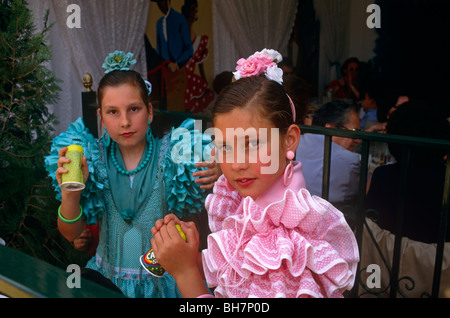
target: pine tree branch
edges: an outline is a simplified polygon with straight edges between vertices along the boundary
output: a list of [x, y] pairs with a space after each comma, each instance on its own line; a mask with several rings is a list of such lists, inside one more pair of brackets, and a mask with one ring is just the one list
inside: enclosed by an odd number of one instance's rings
[[0, 108], [2, 108], [6, 110], [7, 111], [11, 111], [9, 110], [11, 109], [6, 106], [2, 104], [0, 104]]
[[27, 246], [28, 246], [32, 253], [35, 258], [39, 258], [38, 257], [31, 245], [30, 245], [28, 241], [22, 233], [18, 232], [17, 235], [17, 236], [21, 237]]
[[[14, 98], [14, 85], [11, 85], [11, 94], [7, 96], [11, 97], [10, 98], [10, 103], [11, 107], [8, 111], [8, 113], [5, 117], [5, 120], [3, 121], [3, 125], [2, 129], [0, 133], [0, 140], [2, 139], [5, 129], [7, 120], [10, 116], [12, 110], [12, 106], [14, 101], [13, 96]], [[13, 73], [15, 68], [15, 63], [13, 61], [11, 68]], [[15, 52], [16, 52], [15, 48], [11, 48], [13, 52], [13, 56], [15, 57]], [[17, 31], [16, 34], [17, 36]], [[16, 20], [18, 20], [17, 18]]]
[[48, 196], [37, 195], [33, 195], [35, 196], [32, 196], [32, 198], [44, 199], [48, 199]]
[[34, 208], [41, 211], [45, 211], [46, 210], [42, 208], [33, 204], [27, 204], [27, 208], [30, 207]]
[[55, 255], [52, 251], [46, 244], [48, 241], [43, 245], [46, 250], [53, 256], [53, 258], [63, 265], [65, 265], [65, 263]]
[[3, 105], [0, 105], [1, 107], [5, 109], [8, 113], [4, 120], [3, 125], [2, 131], [0, 135], [0, 140], [2, 139], [3, 135], [6, 131], [5, 132], [7, 119], [13, 117], [32, 127], [37, 128], [45, 127], [48, 123], [44, 123], [40, 125], [37, 125], [32, 123], [26, 119], [18, 116], [14, 113], [12, 113], [12, 109], [14, 105], [19, 105], [39, 95], [43, 88], [43, 85], [37, 89], [35, 94], [28, 96], [17, 101], [13, 101], [13, 95], [7, 94], [6, 95], [10, 97], [11, 103], [11, 107], [9, 108]]
[[24, 242], [28, 247], [31, 251], [35, 258], [39, 258], [35, 251], [24, 235], [22, 234], [21, 230], [24, 229], [37, 241], [37, 239], [34, 234], [33, 232], [24, 222], [27, 217], [31, 217], [32, 216], [28, 214], [28, 207], [31, 206], [43, 211], [44, 209], [41, 208], [30, 204], [30, 201], [33, 196], [33, 193], [36, 187], [42, 187], [38, 185], [33, 185], [30, 191], [30, 196], [28, 197], [28, 201], [26, 207], [25, 212], [21, 220], [18, 228], [11, 241], [13, 241], [15, 237], [19, 237], [23, 239]]
[[22, 227], [26, 229], [27, 231], [33, 235], [33, 234], [29, 228], [24, 224], [24, 221], [26, 217], [26, 213], [25, 213], [20, 222], [19, 226], [17, 230], [12, 237], [10, 241], [11, 244], [16, 238], [22, 238], [23, 241], [28, 247], [31, 251], [33, 253], [34, 257], [38, 258], [37, 255], [32, 247], [26, 238], [22, 233], [21, 231]]
[[6, 131], [5, 133], [16, 140], [17, 140], [23, 143], [23, 144], [27, 144], [29, 145], [31, 144], [27, 141], [21, 138], [20, 138], [14, 134], [9, 132], [10, 131]]
[[6, 150], [7, 149], [0, 148], [0, 151], [2, 151], [14, 157], [19, 158], [33, 158], [37, 156], [41, 151], [38, 152], [34, 154], [28, 155], [22, 155], [16, 154]]
[[37, 69], [40, 65], [41, 64], [37, 63], [34, 68], [30, 71], [15, 78], [13, 79], [18, 80], [19, 80], [24, 78], [36, 71]]
[[[12, 116], [9, 118], [15, 118], [25, 124], [29, 126], [29, 127], [38, 128], [46, 127], [48, 124], [48, 122], [44, 122], [43, 124], [34, 124], [30, 121], [24, 118], [22, 118], [18, 116], [14, 113], [9, 115]], [[6, 133], [8, 133], [7, 131]]]
[[44, 185], [33, 185], [32, 188], [31, 192], [32, 191], [33, 193], [35, 189], [38, 188], [43, 188], [47, 187]]
[[0, 36], [3, 42], [12, 50], [13, 48], [9, 43], [8, 41], [7, 43], [7, 41], [0, 32]]
[[[32, 199], [37, 198], [41, 198], [46, 199], [49, 197], [40, 195], [35, 195], [34, 192], [39, 188], [45, 188], [45, 186], [41, 185], [32, 185], [28, 199], [28, 201], [26, 206], [25, 215], [27, 215], [31, 216], [28, 212], [28, 207], [32, 207], [38, 210], [42, 211], [46, 210], [43, 208], [30, 203]], [[39, 220], [38, 217], [37, 219]]]
[[33, 50], [29, 55], [16, 58], [8, 57], [6, 58], [12, 61], [18, 61], [27, 60], [32, 57], [32, 56], [37, 54], [39, 51], [39, 49], [35, 49], [37, 50]]
[[53, 239], [54, 244], [62, 251], [64, 251], [65, 250], [58, 241], [57, 241]]
[[34, 94], [23, 98], [14, 102], [14, 104], [19, 104], [19, 105], [26, 102], [26, 101], [35, 97], [39, 95], [43, 88], [43, 85], [37, 89], [36, 93], [34, 93]]

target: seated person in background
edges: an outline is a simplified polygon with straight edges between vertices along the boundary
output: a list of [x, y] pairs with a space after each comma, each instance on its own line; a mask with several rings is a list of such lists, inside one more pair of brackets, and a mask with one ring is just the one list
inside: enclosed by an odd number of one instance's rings
[[[342, 209], [345, 215], [345, 210], [342, 206], [355, 201], [358, 194], [360, 162], [360, 154], [353, 152], [356, 144], [360, 143], [360, 140], [334, 136], [332, 138], [329, 197], [328, 201]], [[299, 145], [296, 152], [296, 160], [300, 161], [303, 165], [302, 169], [306, 183], [306, 187], [312, 195], [322, 196], [322, 190], [323, 165], [324, 151], [324, 135], [314, 134], [305, 134], [301, 136]], [[355, 104], [351, 104], [341, 101], [334, 101], [322, 105], [314, 114], [312, 125], [330, 128], [336, 128], [350, 130], [359, 130], [360, 126], [360, 120], [358, 112], [358, 108]]]
[[216, 95], [217, 96], [219, 95], [223, 88], [227, 86], [232, 83], [233, 75], [234, 74], [230, 71], [224, 71], [215, 76], [215, 77], [213, 81], [213, 88]]
[[388, 117], [397, 109], [402, 105], [410, 101], [411, 101], [410, 97], [406, 95], [398, 95], [394, 105], [390, 105], [390, 107], [387, 107], [386, 114], [386, 118], [390, 118]]
[[[429, 148], [412, 147], [408, 169], [408, 176], [406, 192], [403, 229], [402, 236], [426, 243], [437, 243], [445, 174], [445, 150]], [[377, 211], [378, 226], [395, 234], [397, 213], [400, 193], [400, 174], [402, 161], [400, 144], [391, 143], [388, 148], [397, 161], [395, 164], [381, 166], [375, 169], [365, 203], [365, 209], [373, 209]], [[449, 124], [443, 115], [424, 102], [415, 101], [405, 103], [389, 116], [387, 127], [387, 133], [414, 137], [432, 138], [450, 140], [450, 129]], [[450, 237], [448, 232], [447, 241]]]
[[359, 67], [359, 60], [354, 57], [346, 60], [341, 67], [340, 71], [343, 76], [342, 78], [332, 81], [328, 86], [328, 90], [331, 90], [333, 100], [338, 99], [351, 99], [356, 102], [360, 99], [359, 84], [358, 85]]
[[[377, 109], [376, 114], [376, 119], [371, 118], [378, 122], [368, 122], [371, 124], [365, 125], [366, 127], [362, 129], [368, 132], [373, 132], [386, 133], [386, 125], [390, 114], [394, 111], [401, 105], [409, 101], [410, 100], [408, 96], [394, 92], [385, 87], [380, 88], [376, 89], [376, 93], [372, 94], [375, 100]], [[364, 119], [361, 115], [362, 119], [362, 127], [363, 125]], [[359, 103], [363, 104], [362, 99]]]
[[278, 67], [282, 69], [283, 71], [283, 76], [286, 76], [293, 75], [295, 70], [294, 64], [291, 59], [285, 56], [283, 56], [283, 60], [282, 61], [278, 63]]
[[207, 107], [203, 110], [201, 114], [207, 116], [212, 116], [212, 109], [214, 105], [215, 101], [215, 100], [222, 90], [227, 86], [232, 83], [233, 77], [233, 73], [230, 71], [224, 71], [215, 76], [215, 77], [212, 84], [213, 86], [214, 94], [214, 98]]
[[[371, 80], [366, 83], [361, 90], [361, 98], [360, 103], [362, 107], [360, 111], [361, 123], [361, 130], [368, 132], [386, 133], [386, 129], [387, 119], [385, 110], [394, 106], [396, 101], [394, 96], [386, 86], [379, 80]], [[386, 142], [377, 142], [371, 141], [370, 144], [368, 170], [368, 179], [370, 180], [372, 174], [375, 168], [386, 163], [386, 162], [390, 160], [390, 156]]]
[[361, 111], [363, 112], [361, 119], [361, 129], [364, 130], [368, 129], [371, 126], [379, 123], [377, 115], [378, 109], [378, 105], [380, 102], [382, 97], [382, 93], [381, 84], [374, 82], [369, 82], [366, 87], [361, 90], [360, 103], [362, 107]]

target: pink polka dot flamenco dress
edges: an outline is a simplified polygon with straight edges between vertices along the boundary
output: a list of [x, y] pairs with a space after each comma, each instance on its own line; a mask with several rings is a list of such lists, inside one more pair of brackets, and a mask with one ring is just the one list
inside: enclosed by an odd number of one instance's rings
[[311, 297], [343, 297], [342, 292], [352, 289], [359, 256], [357, 242], [342, 213], [328, 202], [317, 196], [313, 196], [306, 190], [300, 162], [294, 162], [294, 173], [291, 182], [286, 186], [282, 176], [265, 194], [254, 200], [249, 197], [243, 197], [228, 183], [223, 175], [217, 181], [213, 193], [206, 198], [211, 233], [208, 238], [208, 248], [202, 251], [203, 265], [208, 287], [216, 287], [214, 292], [216, 297], [238, 298]]

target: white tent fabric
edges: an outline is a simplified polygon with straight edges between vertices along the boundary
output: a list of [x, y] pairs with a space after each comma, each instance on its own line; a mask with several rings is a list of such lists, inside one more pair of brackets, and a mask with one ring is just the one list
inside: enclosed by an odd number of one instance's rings
[[320, 21], [320, 51], [321, 51], [319, 71], [319, 95], [322, 95], [322, 91], [323, 87], [338, 77], [338, 73], [335, 67], [339, 67], [341, 62], [347, 58], [348, 51], [350, 18], [350, 0], [314, 0], [314, 6], [317, 16]]
[[265, 48], [278, 50], [282, 55], [287, 46], [291, 31], [295, 22], [298, 0], [293, 0], [214, 0], [212, 3], [213, 20], [214, 52], [214, 73], [218, 74], [224, 71], [235, 71], [236, 61], [240, 58], [246, 58], [256, 52]]
[[[57, 77], [63, 81], [60, 85], [61, 89], [59, 101], [54, 105], [49, 105], [50, 111], [57, 116], [59, 123], [56, 129], [56, 133], [66, 130], [69, 124], [82, 116], [81, 93], [84, 89], [82, 80], [85, 73], [89, 73], [93, 76], [94, 82], [93, 89], [95, 90], [104, 72], [101, 66], [109, 53], [119, 50], [133, 53], [138, 62], [132, 69], [146, 75], [146, 64], [144, 40], [149, 4], [148, 0], [125, 1], [121, 0], [97, 0], [93, 1], [77, 0], [40, 0], [38, 1], [28, 1], [28, 8], [32, 11], [37, 31], [42, 30], [44, 13], [49, 9], [49, 23], [55, 23], [49, 33], [47, 44], [52, 47], [53, 58], [47, 66]], [[71, 22], [74, 11], [67, 9], [72, 4], [78, 5], [80, 9], [80, 28], [70, 28], [67, 22]]]

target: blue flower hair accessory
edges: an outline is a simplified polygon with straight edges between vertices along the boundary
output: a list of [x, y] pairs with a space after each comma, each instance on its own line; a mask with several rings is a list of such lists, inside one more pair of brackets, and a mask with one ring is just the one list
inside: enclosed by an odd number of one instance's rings
[[[106, 57], [105, 61], [102, 66], [105, 70], [105, 75], [113, 71], [129, 71], [132, 65], [136, 64], [136, 59], [132, 59], [134, 54], [130, 52], [126, 53], [122, 51], [117, 51], [111, 53]], [[152, 91], [152, 84], [143, 78], [147, 88], [148, 94], [149, 96]]]
[[105, 74], [107, 74], [112, 71], [116, 70], [120, 70], [125, 71], [130, 70], [130, 66], [136, 64], [136, 60], [131, 58], [133, 58], [133, 53], [130, 53], [130, 52], [126, 54], [122, 51], [115, 51], [114, 53], [110, 53], [106, 58], [105, 61], [102, 66], [105, 70]]

